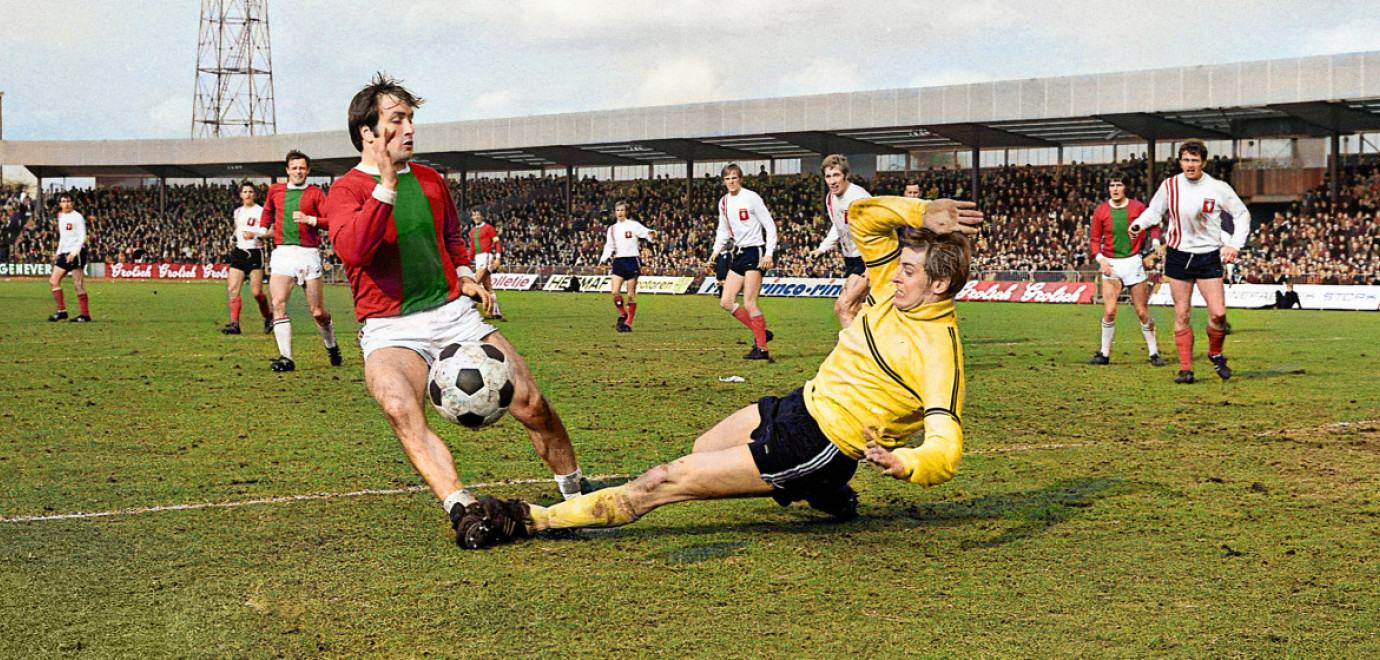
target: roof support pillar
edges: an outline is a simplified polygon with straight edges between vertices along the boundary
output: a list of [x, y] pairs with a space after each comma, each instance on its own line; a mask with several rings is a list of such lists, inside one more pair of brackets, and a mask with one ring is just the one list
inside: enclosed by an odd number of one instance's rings
[[574, 170], [572, 166], [566, 165], [565, 190], [566, 214], [567, 219], [572, 218], [572, 196], [573, 174]]
[[692, 189], [694, 177], [694, 172], [693, 168], [694, 162], [692, 158], [685, 161], [686, 167], [686, 183], [684, 199], [684, 206], [685, 212], [689, 215], [693, 213], [691, 206], [692, 202]]
[[1147, 205], [1157, 190], [1157, 184], [1155, 172], [1156, 162], [1156, 140], [1152, 138], [1147, 140], [1147, 153], [1145, 178], [1146, 182], [1145, 197], [1145, 201]]
[[1329, 164], [1329, 188], [1330, 204], [1335, 215], [1339, 201], [1339, 185], [1341, 153], [1341, 149], [1340, 132], [1334, 131], [1331, 136], [1330, 142], [1331, 146], [1331, 158]]
[[980, 147], [974, 146], [971, 152], [971, 201], [980, 203], [980, 158], [981, 154]]

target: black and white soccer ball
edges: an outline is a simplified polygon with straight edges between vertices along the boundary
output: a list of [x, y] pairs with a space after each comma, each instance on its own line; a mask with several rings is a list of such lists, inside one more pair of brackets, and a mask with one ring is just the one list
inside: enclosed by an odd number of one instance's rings
[[515, 388], [510, 367], [503, 352], [495, 346], [481, 342], [463, 342], [447, 346], [431, 367], [428, 388], [429, 399], [441, 415], [452, 422], [471, 429], [478, 429], [495, 423], [506, 413], [513, 397]]

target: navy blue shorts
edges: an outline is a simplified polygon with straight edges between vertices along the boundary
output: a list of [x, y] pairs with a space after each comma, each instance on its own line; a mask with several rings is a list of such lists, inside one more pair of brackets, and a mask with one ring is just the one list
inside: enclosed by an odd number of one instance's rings
[[843, 277], [846, 278], [852, 275], [866, 276], [866, 266], [865, 261], [861, 256], [855, 257], [850, 257], [844, 256], [845, 267]]
[[638, 257], [619, 257], [613, 259], [612, 266], [612, 275], [626, 279], [632, 279], [640, 277], [641, 273], [640, 266], [640, 261]]
[[1184, 281], [1191, 281], [1199, 279], [1215, 279], [1224, 277], [1224, 270], [1219, 249], [1203, 254], [1194, 254], [1168, 248], [1166, 252], [1165, 269], [1165, 276], [1174, 279]]
[[721, 282], [726, 279], [730, 265], [730, 254], [731, 250], [724, 250], [716, 257], [713, 268], [717, 280]]
[[87, 248], [83, 247], [80, 251], [78, 257], [74, 260], [69, 260], [67, 253], [58, 253], [53, 264], [54, 268], [59, 268], [68, 271], [73, 271], [82, 269], [87, 264], [88, 253]]
[[757, 402], [761, 423], [751, 434], [752, 442], [748, 445], [762, 480], [791, 495], [792, 499], [806, 499], [815, 495], [830, 495], [848, 483], [857, 471], [858, 461], [845, 455], [825, 436], [805, 405], [801, 388], [781, 398], [767, 396]]
[[729, 270], [740, 275], [744, 275], [749, 271], [761, 271], [760, 262], [763, 249], [761, 246], [753, 246], [735, 250], [729, 266]]
[[263, 270], [264, 266], [264, 250], [261, 248], [246, 250], [236, 247], [231, 250], [229, 268], [240, 270], [248, 274], [254, 270]]

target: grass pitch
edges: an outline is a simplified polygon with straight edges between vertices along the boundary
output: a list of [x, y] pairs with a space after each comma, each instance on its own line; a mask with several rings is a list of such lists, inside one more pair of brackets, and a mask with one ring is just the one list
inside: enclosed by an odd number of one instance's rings
[[[1234, 310], [1227, 350], [1238, 375], [1223, 384], [1210, 371], [1198, 317], [1198, 385], [1173, 385], [1174, 367], [1150, 367], [1131, 311], [1124, 308], [1110, 367], [1084, 366], [1097, 344], [1099, 307], [960, 303], [968, 381], [964, 464], [953, 482], [924, 490], [860, 469], [861, 519], [836, 525], [800, 506], [784, 510], [767, 499], [693, 503], [662, 508], [629, 527], [470, 552], [456, 549], [444, 514], [410, 468], [364, 388], [348, 290], [328, 287], [347, 364], [331, 369], [298, 293], [293, 302], [298, 372], [270, 373], [271, 335], [222, 336], [224, 287], [214, 283], [92, 283], [93, 324], [44, 323], [52, 305], [43, 281], [0, 284], [0, 657], [984, 657], [1380, 657], [1380, 326], [1376, 313]], [[798, 388], [830, 350], [837, 327], [828, 300], [766, 300], [777, 365], [743, 361], [748, 333], [705, 296], [643, 297], [634, 334], [613, 332], [614, 310], [604, 295], [501, 293], [509, 322], [498, 325], [526, 357], [568, 426], [587, 473], [626, 476], [685, 453], [699, 432], [757, 397]], [[552, 501], [556, 490], [515, 421], [472, 433], [434, 418], [469, 483], [499, 483], [485, 493]], [[166, 511], [146, 508], [366, 491], [394, 493]], [[1174, 361], [1168, 309], [1156, 309], [1164, 353]], [[106, 517], [14, 522], [17, 518], [126, 510]], [[256, 312], [247, 304], [245, 329], [256, 327]]]

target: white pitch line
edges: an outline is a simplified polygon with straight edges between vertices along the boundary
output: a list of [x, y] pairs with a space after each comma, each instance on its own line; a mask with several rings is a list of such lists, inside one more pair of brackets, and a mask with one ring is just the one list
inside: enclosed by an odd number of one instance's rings
[[[107, 517], [217, 508], [235, 508], [253, 505], [286, 503], [349, 497], [402, 495], [427, 491], [428, 487], [420, 486], [396, 489], [370, 489], [341, 493], [322, 493], [280, 496], [228, 502], [211, 502], [131, 508], [98, 512], [83, 512], [37, 516], [17, 516], [0, 519], [0, 524], [5, 524], [100, 518]], [[1071, 449], [1091, 446], [1095, 443], [1080, 443], [1064, 444], [1054, 443], [968, 451], [968, 455], [1000, 454], [1016, 452]], [[478, 489], [512, 485], [528, 485], [546, 483], [549, 479], [519, 479], [496, 482], [473, 484], [467, 487]], [[631, 477], [627, 475], [605, 475], [591, 478], [597, 482]]]

